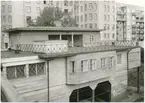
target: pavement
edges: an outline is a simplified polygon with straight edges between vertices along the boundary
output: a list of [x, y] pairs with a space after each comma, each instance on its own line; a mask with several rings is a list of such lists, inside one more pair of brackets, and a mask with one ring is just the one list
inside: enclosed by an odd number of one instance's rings
[[131, 92], [128, 92], [128, 96], [124, 99], [120, 102], [143, 102], [144, 100], [144, 94], [143, 96], [144, 93], [143, 92], [144, 88], [142, 87], [140, 87], [140, 93], [134, 92], [135, 91]]

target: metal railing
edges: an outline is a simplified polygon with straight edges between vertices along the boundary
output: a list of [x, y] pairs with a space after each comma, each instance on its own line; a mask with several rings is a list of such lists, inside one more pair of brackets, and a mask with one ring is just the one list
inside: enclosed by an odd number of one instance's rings
[[51, 53], [62, 52], [66, 52], [67, 50], [67, 45], [61, 44], [54, 44], [56, 45], [52, 44], [48, 45], [43, 44], [45, 45], [37, 44], [17, 44], [17, 46], [16, 44], [14, 48], [17, 50], [19, 50], [27, 52], [31, 52], [44, 53]]
[[[55, 47], [52, 43], [52, 45], [48, 45], [32, 44], [21, 44], [15, 45], [15, 50], [19, 50], [29, 52], [45, 53], [57, 53], [64, 52], [68, 52], [68, 48], [70, 52], [71, 48], [73, 50], [72, 48], [77, 48], [79, 51], [79, 49], [83, 49], [84, 46], [84, 48], [87, 47], [92, 47], [93, 50], [93, 47], [97, 47], [97, 49], [102, 48], [111, 48], [109, 47], [113, 48], [111, 47], [116, 46], [117, 49], [117, 46], [122, 47], [135, 46], [138, 44], [134, 41], [101, 41], [99, 42], [88, 42], [84, 43], [82, 47], [69, 47], [67, 43], [67, 45], [61, 44], [56, 44]], [[104, 47], [101, 47], [102, 46]]]

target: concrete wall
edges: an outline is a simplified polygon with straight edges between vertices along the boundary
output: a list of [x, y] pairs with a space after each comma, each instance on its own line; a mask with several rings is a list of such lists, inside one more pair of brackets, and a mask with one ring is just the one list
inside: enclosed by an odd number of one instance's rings
[[[74, 57], [69, 57], [67, 63], [68, 67], [67, 76], [67, 84], [78, 84], [87, 82], [92, 81], [106, 77], [109, 77], [115, 73], [115, 69], [117, 67], [115, 67], [116, 65], [111, 66], [113, 67], [108, 67], [108, 57], [114, 57], [113, 62], [117, 61], [116, 60], [116, 55], [115, 51], [110, 51], [106, 52], [93, 53], [85, 54], [81, 54]], [[81, 61], [83, 60], [87, 60], [88, 62], [88, 71], [86, 72], [82, 72], [81, 69]], [[90, 59], [96, 59], [96, 66], [95, 70], [90, 70]], [[75, 61], [75, 73], [71, 73], [71, 61]], [[106, 58], [105, 61], [105, 68], [102, 68], [101, 65], [101, 58]]]

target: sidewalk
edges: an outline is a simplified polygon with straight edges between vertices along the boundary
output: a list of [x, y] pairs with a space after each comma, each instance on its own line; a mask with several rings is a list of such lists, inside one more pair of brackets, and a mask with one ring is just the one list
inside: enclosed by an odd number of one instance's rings
[[131, 94], [133, 95], [129, 95], [123, 100], [120, 102], [133, 102], [140, 98], [141, 96], [139, 94], [135, 93]]

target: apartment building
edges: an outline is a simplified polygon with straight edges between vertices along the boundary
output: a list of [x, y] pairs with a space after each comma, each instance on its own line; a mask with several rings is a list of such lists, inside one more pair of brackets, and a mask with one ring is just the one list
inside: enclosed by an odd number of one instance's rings
[[104, 29], [104, 31], [102, 31], [101, 40], [115, 40], [116, 38], [116, 11], [115, 2], [113, 1], [101, 1], [97, 0], [99, 1], [75, 1], [74, 4], [74, 14], [77, 22], [79, 26], [79, 27], [86, 28], [93, 28]]
[[141, 41], [145, 38], [143, 36], [144, 34], [144, 12], [143, 7], [136, 6], [134, 5], [130, 5], [117, 3], [117, 13], [116, 11], [117, 15], [117, 40], [134, 40]]
[[[10, 33], [11, 50], [1, 52], [2, 54], [2, 77], [2, 101], [5, 96], [6, 101], [19, 102], [21, 101], [26, 102], [42, 102], [46, 101], [55, 102], [79, 102], [88, 101], [93, 102], [102, 101], [106, 102], [115, 101], [120, 101], [127, 96], [127, 70], [129, 69], [136, 68], [140, 66], [140, 48], [133, 44], [123, 42], [120, 44], [116, 43], [112, 45], [107, 44], [102, 44], [100, 36], [101, 35], [100, 30], [96, 29], [88, 29], [73, 27], [48, 27], [40, 27], [27, 27], [23, 28], [15, 28], [6, 31]], [[77, 42], [81, 42], [79, 46], [74, 44]], [[91, 41], [88, 36], [93, 35]], [[71, 41], [71, 46], [67, 45]], [[86, 43], [92, 45], [87, 46]], [[97, 43], [97, 46], [92, 44]]]
[[[36, 20], [37, 16], [39, 16], [41, 11], [42, 11], [45, 6], [47, 6], [47, 2], [45, 1], [39, 0], [35, 1], [31, 1], [25, 0], [27, 1], [1, 1], [1, 29], [2, 31], [6, 29], [18, 27], [24, 27], [28, 26], [28, 24], [31, 20], [34, 21]], [[7, 49], [8, 47], [9, 41], [8, 34], [2, 32], [1, 37], [1, 41], [2, 47], [0, 48], [4, 49]]]

